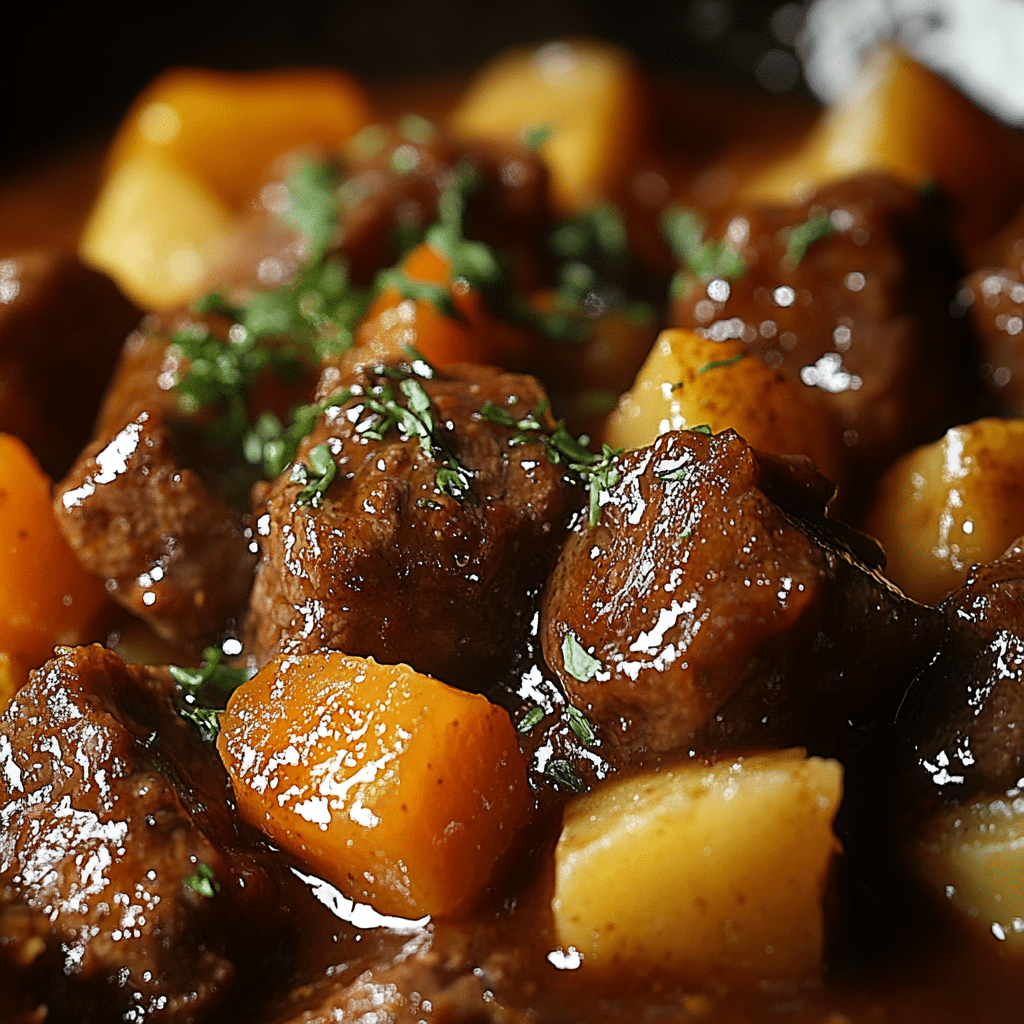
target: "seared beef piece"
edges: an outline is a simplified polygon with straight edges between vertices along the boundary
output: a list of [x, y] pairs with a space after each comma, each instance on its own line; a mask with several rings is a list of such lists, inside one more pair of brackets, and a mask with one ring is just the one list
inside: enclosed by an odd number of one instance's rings
[[575, 703], [595, 723], [611, 762], [640, 763], [670, 752], [716, 752], [749, 747], [804, 745], [819, 753], [840, 753], [881, 713], [893, 709], [913, 675], [937, 647], [944, 627], [939, 612], [912, 603], [877, 572], [883, 558], [877, 544], [830, 519], [825, 510], [833, 489], [803, 457], [774, 457], [753, 451], [731, 430], [712, 436], [687, 431], [666, 433], [650, 447], [625, 454], [616, 462], [622, 478], [607, 493], [597, 526], [578, 522], [545, 589], [541, 626], [545, 657]]
[[[918, 443], [938, 437], [947, 426], [960, 421], [975, 375], [962, 323], [949, 313], [959, 271], [956, 254], [940, 223], [911, 188], [874, 173], [823, 187], [805, 205], [755, 208], [736, 212], [731, 221], [715, 224], [708, 234], [735, 242], [747, 268], [741, 275], [708, 283], [694, 279], [673, 303], [672, 324], [694, 329], [711, 338], [742, 338], [754, 353], [826, 406], [855, 465], [877, 467]], [[815, 218], [831, 232], [809, 243], [802, 255], [790, 230]]]
[[0, 431], [16, 434], [27, 443], [51, 477], [62, 476], [89, 437], [100, 400], [124, 338], [139, 320], [140, 312], [105, 276], [84, 267], [73, 254], [53, 251], [27, 253], [0, 261]]
[[979, 794], [997, 794], [1019, 785], [1024, 777], [1024, 538], [1020, 539], [994, 564], [974, 567], [965, 584], [942, 602], [940, 608], [950, 622], [949, 636], [938, 657], [919, 675], [900, 710], [897, 726], [904, 765], [910, 764], [910, 787], [915, 798], [963, 800]]
[[[197, 650], [216, 637], [244, 610], [257, 560], [247, 516], [249, 490], [258, 473], [242, 458], [241, 438], [221, 428], [222, 405], [210, 405], [186, 414], [174, 382], [189, 369], [188, 361], [173, 343], [175, 329], [204, 323], [224, 342], [229, 326], [224, 318], [197, 319], [175, 314], [148, 320], [129, 336], [98, 417], [96, 435], [56, 490], [55, 509], [60, 527], [85, 568], [105, 580], [112, 596], [171, 643]], [[295, 382], [282, 383], [267, 369], [258, 376], [249, 396], [248, 418], [267, 408], [282, 417], [293, 402], [310, 397], [313, 375], [300, 372]]]
[[995, 413], [1017, 417], [1024, 416], [1024, 276], [1020, 270], [1002, 267], [977, 270], [966, 279], [957, 299], [957, 308], [967, 312], [978, 339], [978, 376], [985, 383]]
[[226, 499], [209, 488], [195, 471], [182, 467], [163, 411], [141, 411], [114, 436], [96, 441], [86, 448], [58, 489], [54, 507], [60, 527], [85, 569], [105, 580], [110, 594], [123, 606], [147, 621], [157, 633], [174, 644], [198, 649], [211, 640], [231, 618], [242, 612], [251, 584], [257, 554], [242, 515], [231, 509]]
[[[239, 838], [227, 801], [228, 781], [214, 751], [199, 742], [192, 727], [174, 710], [174, 684], [166, 671], [126, 666], [114, 653], [97, 646], [62, 650], [30, 679], [0, 717], [0, 875], [7, 883], [0, 915], [0, 947], [21, 946], [20, 980], [36, 1003], [49, 1006], [48, 1022], [132, 1020], [190, 1022], [225, 1019], [229, 1001], [242, 999], [282, 940], [281, 893], [271, 871], [272, 858]], [[204, 874], [216, 891], [199, 892]], [[46, 915], [43, 933], [32, 911]]]
[[426, 229], [438, 219], [438, 200], [453, 181], [453, 173], [470, 173], [475, 180], [465, 191], [463, 226], [466, 236], [497, 248], [510, 256], [518, 288], [534, 287], [547, 271], [538, 260], [542, 239], [551, 222], [547, 170], [537, 154], [513, 143], [454, 140], [438, 130], [416, 142], [394, 126], [374, 125], [357, 134], [340, 153], [291, 153], [280, 161], [278, 178], [263, 188], [256, 210], [232, 256], [217, 271], [217, 287], [229, 280], [241, 288], [270, 286], [292, 278], [308, 255], [308, 244], [280, 215], [292, 201], [286, 183], [305, 160], [330, 163], [342, 182], [337, 195], [340, 221], [339, 240], [331, 251], [344, 260], [356, 285], [369, 285], [379, 270], [394, 265], [406, 249], [421, 239]]
[[[429, 399], [439, 439], [469, 476], [471, 491], [460, 500], [437, 487], [439, 465], [414, 438], [404, 439], [393, 426], [378, 441], [365, 435], [372, 414], [358, 397], [328, 412], [300, 449], [295, 463], [309, 464], [312, 449], [329, 443], [338, 474], [319, 503], [298, 504], [304, 485], [286, 473], [270, 486], [263, 507], [256, 510], [261, 557], [250, 608], [248, 649], [262, 665], [279, 650], [300, 653], [327, 647], [389, 663], [405, 662], [450, 684], [478, 691], [488, 689], [505, 670], [526, 636], [540, 590], [562, 542], [570, 514], [580, 502], [579, 492], [563, 480], [563, 470], [550, 462], [540, 441], [511, 445], [516, 430], [493, 423], [479, 414], [488, 401], [518, 419], [546, 404], [543, 388], [532, 378], [481, 367], [455, 366], [421, 383]], [[362, 387], [388, 379], [365, 369]], [[546, 431], [554, 427], [548, 412], [539, 416]], [[390, 381], [399, 396], [401, 383]]]

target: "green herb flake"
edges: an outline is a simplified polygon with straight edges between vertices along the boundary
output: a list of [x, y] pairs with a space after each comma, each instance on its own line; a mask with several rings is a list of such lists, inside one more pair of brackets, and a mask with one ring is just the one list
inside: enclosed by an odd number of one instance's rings
[[709, 424], [700, 424], [687, 428], [692, 432], [710, 436], [712, 435], [712, 430]]
[[689, 476], [689, 469], [685, 466], [681, 466], [668, 470], [656, 472], [657, 479], [668, 482], [678, 482], [685, 481]]
[[552, 126], [548, 125], [539, 125], [526, 128], [522, 132], [521, 136], [523, 144], [532, 151], [536, 152], [550, 136], [553, 130]]
[[544, 770], [544, 774], [560, 787], [576, 794], [583, 793], [586, 788], [585, 784], [576, 767], [569, 761], [562, 759], [554, 759], [549, 761]]
[[197, 862], [195, 873], [183, 879], [183, 884], [207, 899], [213, 899], [221, 890], [221, 886], [213, 870], [203, 862]]
[[731, 357], [719, 360], [710, 361], [702, 366], [697, 370], [697, 374], [700, 375], [713, 370], [733, 365], [747, 357], [748, 352], [744, 351], [740, 351]]
[[566, 708], [565, 715], [574, 734], [588, 747], [596, 746], [598, 742], [597, 735], [591, 722], [582, 712], [570, 703]]
[[805, 256], [810, 245], [835, 233], [836, 228], [828, 213], [815, 213], [804, 222], [789, 229], [786, 233], [786, 248], [782, 264], [789, 269], [797, 267]]
[[[688, 208], [673, 206], [666, 209], [662, 219], [662, 233], [676, 257], [690, 275], [702, 281], [709, 281], [716, 278], [731, 280], [741, 277], [747, 272], [747, 265], [739, 249], [727, 241], [704, 238], [706, 227], [704, 220], [694, 211]], [[673, 281], [672, 287], [675, 294], [685, 286], [685, 276]]]
[[205, 744], [213, 744], [216, 740], [220, 730], [220, 717], [223, 713], [222, 709], [197, 706], [193, 704], [186, 703], [178, 710], [181, 716], [192, 723], [196, 730], [201, 741]]
[[565, 635], [561, 648], [563, 663], [566, 672], [579, 682], [587, 683], [596, 676], [603, 668], [601, 661], [586, 651], [581, 644], [575, 633], [570, 630]]
[[518, 723], [517, 728], [518, 732], [522, 734], [529, 734], [533, 729], [545, 716], [545, 710], [539, 705], [531, 708]]
[[328, 442], [324, 442], [312, 449], [308, 454], [309, 464], [297, 463], [293, 466], [290, 480], [305, 485], [295, 497], [295, 505], [300, 507], [308, 505], [318, 507], [336, 474], [337, 468]]
[[397, 123], [397, 130], [401, 137], [407, 141], [419, 145], [427, 145], [437, 136], [437, 129], [434, 123], [423, 116], [413, 113], [407, 113], [401, 117]]

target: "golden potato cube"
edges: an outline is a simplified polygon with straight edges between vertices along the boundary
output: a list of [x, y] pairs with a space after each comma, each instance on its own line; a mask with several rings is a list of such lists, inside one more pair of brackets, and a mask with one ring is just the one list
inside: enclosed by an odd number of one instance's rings
[[201, 288], [233, 221], [232, 214], [218, 198], [194, 176], [157, 154], [140, 153], [114, 166], [96, 202], [80, 241], [80, 254], [86, 263], [111, 276], [131, 299], [146, 309], [168, 308], [194, 297]]
[[873, 50], [843, 96], [827, 110], [794, 153], [754, 173], [740, 189], [741, 199], [768, 202], [799, 202], [820, 185], [870, 170], [883, 171], [914, 186], [932, 180], [940, 186], [960, 215], [960, 233], [965, 242], [976, 242], [994, 230], [1022, 199], [1021, 176], [1024, 171], [1024, 140], [979, 109], [942, 78], [894, 46], [884, 46]]
[[1024, 535], [1024, 420], [989, 419], [951, 428], [941, 440], [918, 448], [898, 460], [883, 476], [864, 528], [882, 542], [887, 554], [887, 575], [914, 599], [932, 604], [963, 584], [972, 564], [986, 564], [998, 558], [1018, 536]]
[[830, 480], [839, 481], [842, 464], [841, 441], [824, 407], [806, 401], [798, 389], [749, 352], [742, 341], [717, 342], [705, 339], [690, 330], [668, 329], [659, 336], [631, 389], [621, 397], [617, 407], [608, 418], [605, 438], [610, 445], [631, 450], [649, 445], [662, 433], [706, 424], [716, 433], [731, 426], [752, 446], [775, 454], [806, 454]]
[[584, 966], [604, 967], [626, 962], [661, 969], [695, 980], [715, 976], [779, 979], [809, 978], [821, 969], [824, 947], [824, 896], [832, 857], [840, 847], [831, 827], [842, 793], [842, 769], [838, 761], [807, 757], [803, 750], [788, 750], [740, 758], [709, 767], [699, 762], [609, 781], [573, 802], [567, 809], [556, 853], [556, 876], [553, 906], [558, 942], [582, 955]]
[[468, 137], [495, 139], [520, 139], [532, 129], [549, 129], [549, 133], [538, 149], [550, 170], [555, 203], [562, 212], [580, 211], [608, 196], [610, 186], [630, 167], [645, 136], [649, 113], [639, 72], [624, 52], [594, 40], [555, 41], [536, 48], [512, 50], [496, 59], [473, 82], [450, 118], [453, 130]]
[[964, 920], [969, 922], [984, 934], [1005, 954], [1016, 958], [1024, 957], [1024, 797], [1018, 793], [979, 801], [940, 813], [913, 851], [919, 875], [937, 896], [946, 900]]

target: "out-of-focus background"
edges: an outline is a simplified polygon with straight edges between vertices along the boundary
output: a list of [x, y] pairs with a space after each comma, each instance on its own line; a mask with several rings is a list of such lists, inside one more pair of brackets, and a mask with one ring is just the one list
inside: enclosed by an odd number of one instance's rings
[[248, 71], [288, 65], [323, 64], [341, 67], [368, 81], [468, 72], [506, 47], [566, 35], [590, 35], [623, 46], [651, 70], [685, 80], [748, 86], [776, 94], [809, 90], [829, 99], [856, 67], [859, 54], [877, 38], [894, 36], [940, 71], [964, 81], [982, 103], [1014, 123], [1024, 122], [1024, 63], [1016, 58], [1024, 35], [1024, 5], [1017, 0], [819, 0], [805, 3], [752, 0], [636, 0], [628, 3], [585, 0], [514, 0], [490, 3], [473, 0], [177, 0], [173, 3], [81, 2], [40, 3], [12, 0], [0, 18], [3, 52], [0, 64], [0, 174], [9, 174], [55, 151], [109, 133], [138, 91], [162, 69], [179, 64]]

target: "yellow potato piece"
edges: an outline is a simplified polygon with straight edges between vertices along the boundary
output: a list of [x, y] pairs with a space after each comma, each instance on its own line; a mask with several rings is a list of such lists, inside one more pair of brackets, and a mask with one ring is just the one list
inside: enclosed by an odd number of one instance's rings
[[802, 201], [819, 186], [870, 170], [881, 170], [913, 186], [934, 180], [952, 202], [964, 242], [977, 241], [996, 228], [1019, 202], [1022, 195], [1021, 176], [1024, 171], [1024, 141], [975, 106], [946, 81], [894, 46], [882, 46], [869, 53], [860, 73], [841, 98], [826, 111], [795, 152], [752, 175], [739, 189], [741, 200], [768, 202]]
[[553, 906], [558, 942], [582, 955], [584, 966], [606, 967], [624, 962], [664, 969], [682, 977], [739, 976], [755, 979], [810, 977], [821, 969], [824, 946], [823, 898], [832, 857], [840, 849], [831, 827], [842, 793], [842, 768], [837, 761], [806, 757], [802, 750], [789, 750], [741, 758], [709, 767], [698, 762], [610, 781], [569, 805], [556, 851], [556, 876]]
[[645, 137], [648, 112], [639, 71], [623, 52], [594, 40], [555, 41], [536, 48], [513, 50], [496, 59], [472, 83], [450, 119], [453, 130], [469, 137], [497, 139], [521, 139], [530, 129], [551, 129], [538, 151], [551, 171], [552, 191], [557, 206], [564, 212], [581, 211], [607, 196], [611, 185], [625, 173]]
[[336, 146], [371, 119], [371, 108], [361, 87], [339, 71], [315, 70], [246, 74], [176, 69], [159, 76], [139, 97], [120, 126], [107, 158], [108, 173], [79, 243], [83, 260], [113, 277], [132, 299], [146, 308], [168, 308], [192, 298], [206, 285], [207, 275], [220, 258], [230, 229], [255, 195], [275, 156], [300, 145]]
[[898, 460], [882, 478], [864, 528], [881, 541], [887, 553], [887, 575], [914, 599], [927, 603], [936, 602], [963, 584], [972, 564], [985, 564], [997, 559], [1024, 530], [1024, 420], [1003, 420], [991, 418], [952, 428], [939, 441], [920, 447]]
[[144, 308], [157, 309], [170, 307], [190, 299], [199, 291], [234, 220], [228, 208], [196, 178], [158, 154], [140, 153], [114, 166], [98, 198], [82, 236], [79, 252], [85, 262], [111, 276], [128, 296]]
[[1003, 954], [1024, 958], [1024, 797], [1018, 793], [975, 802], [952, 810], [941, 812], [931, 824], [928, 835], [919, 842], [913, 852], [919, 875], [936, 895], [948, 902], [962, 918], [987, 935]]
[[749, 352], [742, 341], [714, 342], [685, 329], [668, 329], [660, 334], [631, 389], [622, 396], [606, 424], [606, 441], [615, 448], [635, 449], [649, 445], [664, 432], [706, 424], [716, 433], [731, 426], [752, 446], [775, 454], [806, 454], [833, 482], [840, 479], [842, 456], [837, 432], [823, 407], [804, 400], [799, 390]]

